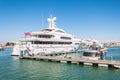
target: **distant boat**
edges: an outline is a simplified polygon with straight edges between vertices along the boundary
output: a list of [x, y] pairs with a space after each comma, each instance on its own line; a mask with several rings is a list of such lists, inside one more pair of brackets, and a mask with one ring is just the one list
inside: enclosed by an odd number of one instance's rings
[[4, 49], [1, 45], [0, 47], [0, 51], [4, 50]]

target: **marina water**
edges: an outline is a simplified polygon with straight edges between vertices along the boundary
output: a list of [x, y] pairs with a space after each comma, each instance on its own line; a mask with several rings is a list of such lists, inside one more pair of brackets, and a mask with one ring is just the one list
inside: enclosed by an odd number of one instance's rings
[[[4, 51], [0, 51], [0, 80], [120, 80], [120, 69], [110, 69], [103, 67], [98, 67], [86, 66], [70, 64], [61, 63], [51, 62], [44, 61], [28, 60], [21, 60], [17, 57], [13, 56], [10, 56], [12, 52], [12, 49], [5, 49]], [[120, 47], [108, 47], [108, 50], [107, 59], [111, 59], [113, 61], [120, 61]], [[81, 53], [80, 53], [73, 54], [75, 58], [78, 55], [82, 54]]]

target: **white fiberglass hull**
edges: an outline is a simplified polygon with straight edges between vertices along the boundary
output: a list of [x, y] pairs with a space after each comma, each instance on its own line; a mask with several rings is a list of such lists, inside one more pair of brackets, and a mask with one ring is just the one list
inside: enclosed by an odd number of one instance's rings
[[[27, 47], [30, 49], [30, 53], [29, 54], [33, 55], [31, 54], [38, 55], [44, 55], [54, 53], [60, 53], [73, 51], [77, 49], [79, 47], [77, 46], [45, 46], [39, 47], [41, 46], [37, 46], [35, 47]], [[20, 54], [20, 50], [21, 51], [19, 47], [20, 46], [16, 46], [13, 48], [13, 52], [12, 55], [17, 56], [21, 55]], [[28, 50], [26, 48], [23, 50]], [[24, 47], [25, 47], [25, 46], [24, 45]]]

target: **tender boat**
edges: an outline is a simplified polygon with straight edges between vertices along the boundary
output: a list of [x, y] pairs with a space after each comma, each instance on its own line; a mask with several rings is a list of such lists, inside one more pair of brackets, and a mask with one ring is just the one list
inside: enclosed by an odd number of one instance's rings
[[107, 49], [101, 44], [95, 41], [93, 41], [92, 44], [89, 44], [88, 49], [84, 50], [83, 54], [83, 58], [95, 60], [102, 59], [106, 57]]

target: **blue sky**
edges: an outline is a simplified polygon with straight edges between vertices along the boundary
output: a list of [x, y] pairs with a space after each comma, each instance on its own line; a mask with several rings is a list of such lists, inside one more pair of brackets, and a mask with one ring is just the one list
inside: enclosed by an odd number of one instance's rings
[[6, 42], [18, 40], [22, 37], [24, 36], [24, 32], [33, 31], [38, 31], [42, 29], [42, 28], [46, 28], [48, 25], [47, 19], [52, 13], [52, 15], [57, 17], [57, 27], [60, 28], [64, 29], [65, 31], [78, 37], [83, 39], [87, 39], [91, 38], [92, 39], [96, 39], [100, 41], [120, 41], [120, 0], [0, 0], [0, 42], [4, 43]]

